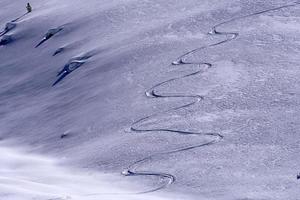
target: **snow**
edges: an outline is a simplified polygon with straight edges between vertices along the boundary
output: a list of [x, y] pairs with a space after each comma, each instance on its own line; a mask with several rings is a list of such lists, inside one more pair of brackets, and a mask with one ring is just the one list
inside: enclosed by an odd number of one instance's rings
[[[0, 176], [0, 195], [1, 199], [14, 200], [44, 199], [59, 200], [65, 200], [69, 199], [76, 200], [95, 200], [100, 198], [104, 200], [125, 199], [123, 200], [130, 199], [130, 200], [139, 199], [145, 200], [154, 198], [147, 195], [140, 195], [137, 197], [133, 195], [135, 191], [130, 191], [127, 185], [127, 190], [125, 190], [126, 185], [113, 176], [90, 171], [88, 172], [83, 172], [77, 169], [67, 168], [59, 164], [58, 160], [39, 155], [35, 155], [23, 149], [13, 149], [2, 143], [1, 144], [0, 153], [1, 157]], [[162, 200], [167, 198], [155, 197], [155, 199]], [[115, 184], [118, 180], [119, 184]]]
[[[129, 199], [232, 200], [259, 199], [292, 200], [300, 198], [299, 181], [295, 178], [299, 172], [299, 107], [300, 99], [299, 38], [300, 6], [293, 1], [273, 0], [184, 0], [58, 0], [32, 0], [33, 13], [25, 14], [27, 1], [0, 0], [0, 133], [0, 155], [2, 159], [0, 163], [0, 200], [29, 199], [104, 199], [98, 196], [83, 196], [89, 193], [124, 192], [137, 193], [162, 187], [164, 189], [147, 194], [104, 196], [108, 199]], [[225, 137], [218, 143], [171, 154], [164, 153], [176, 150], [208, 143], [215, 139], [216, 133]], [[128, 172], [128, 166], [149, 157], [134, 168], [149, 175], [131, 176]], [[175, 177], [175, 182], [170, 185], [168, 179], [161, 176], [150, 175], [149, 171]], [[132, 125], [141, 129], [155, 129], [159, 131], [138, 132], [132, 131]], [[285, 5], [294, 5], [262, 13], [258, 12]], [[203, 134], [179, 134], [164, 129]], [[151, 89], [162, 96], [167, 95], [174, 97], [155, 98]], [[178, 98], [185, 95], [190, 97]]]

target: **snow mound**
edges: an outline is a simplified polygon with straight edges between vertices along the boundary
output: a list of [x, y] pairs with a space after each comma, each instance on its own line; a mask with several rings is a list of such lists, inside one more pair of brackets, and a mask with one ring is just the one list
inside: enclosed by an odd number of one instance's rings
[[36, 48], [43, 44], [45, 42], [58, 33], [63, 30], [63, 27], [61, 26], [56, 28], [51, 29], [50, 28], [46, 34], [45, 34], [43, 38], [36, 46]]
[[0, 42], [0, 46], [6, 45], [12, 42], [13, 40], [13, 36], [11, 35], [5, 35], [1, 38]]

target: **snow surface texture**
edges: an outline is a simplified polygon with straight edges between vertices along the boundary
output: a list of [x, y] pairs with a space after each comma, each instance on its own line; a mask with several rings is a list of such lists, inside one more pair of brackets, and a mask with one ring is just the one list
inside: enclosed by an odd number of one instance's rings
[[[194, 0], [180, 1], [129, 0], [97, 1], [32, 1], [33, 13], [23, 14], [23, 0], [16, 3], [5, 0], [0, 2], [1, 10], [0, 21], [4, 26], [1, 35], [1, 89], [1, 136], [3, 140], [13, 140], [16, 145], [25, 145], [43, 155], [47, 153], [71, 165], [106, 172], [117, 173], [123, 170], [128, 185], [142, 184], [145, 189], [137, 188], [133, 193], [137, 194], [155, 192], [160, 195], [171, 194], [183, 199], [296, 199], [300, 196], [299, 185], [296, 179], [299, 162], [296, 158], [299, 147], [298, 134], [299, 126], [299, 61], [299, 3], [291, 1], [198, 1]], [[77, 193], [70, 192], [70, 198], [76, 198]], [[68, 181], [61, 181], [62, 185], [68, 185]], [[179, 197], [187, 193], [190, 197]], [[96, 180], [83, 177], [92, 182]], [[145, 90], [147, 99], [142, 95]]]
[[126, 191], [124, 188], [125, 184], [119, 184], [117, 185], [113, 183], [119, 181], [114, 176], [106, 175], [100, 175], [94, 172], [83, 173], [75, 169], [61, 167], [58, 162], [53, 159], [43, 157], [31, 154], [27, 152], [17, 151], [5, 146], [1, 143], [2, 145], [0, 153], [1, 157], [0, 176], [0, 189], [1, 199], [14, 200], [39, 199], [58, 200], [95, 200], [100, 198], [104, 200], [124, 199], [125, 200], [146, 199], [144, 200], [155, 198], [159, 200], [163, 200], [164, 198], [142, 195], [138, 197], [130, 195], [130, 190]]

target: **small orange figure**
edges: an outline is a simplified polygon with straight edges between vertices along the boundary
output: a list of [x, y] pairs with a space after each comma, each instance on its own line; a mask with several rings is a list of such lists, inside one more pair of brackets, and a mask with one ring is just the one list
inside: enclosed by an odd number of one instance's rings
[[26, 8], [28, 13], [32, 12], [32, 8], [30, 4], [31, 3], [27, 3], [27, 4]]

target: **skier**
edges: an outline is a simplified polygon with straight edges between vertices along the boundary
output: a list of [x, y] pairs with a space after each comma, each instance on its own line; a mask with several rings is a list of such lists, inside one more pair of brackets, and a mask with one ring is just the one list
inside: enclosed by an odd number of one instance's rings
[[30, 4], [31, 3], [27, 3], [27, 4], [26, 8], [28, 13], [32, 12], [32, 8]]

